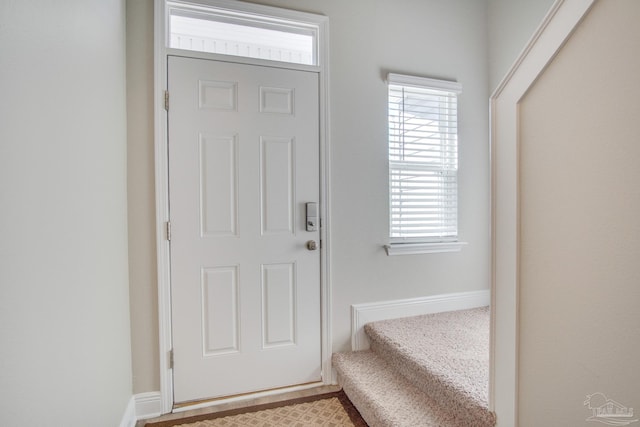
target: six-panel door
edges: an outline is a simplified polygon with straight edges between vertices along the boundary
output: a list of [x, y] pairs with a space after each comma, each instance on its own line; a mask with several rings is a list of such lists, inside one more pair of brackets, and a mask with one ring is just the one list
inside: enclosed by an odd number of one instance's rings
[[318, 74], [310, 72], [170, 56], [168, 67], [170, 106], [168, 115], [170, 216], [172, 227], [171, 254], [172, 331], [174, 354], [174, 400], [182, 402], [244, 393], [312, 382], [321, 381], [320, 296], [320, 250], [308, 250], [307, 241], [319, 241], [319, 231], [307, 232], [305, 225], [305, 203], [319, 201], [319, 131]]

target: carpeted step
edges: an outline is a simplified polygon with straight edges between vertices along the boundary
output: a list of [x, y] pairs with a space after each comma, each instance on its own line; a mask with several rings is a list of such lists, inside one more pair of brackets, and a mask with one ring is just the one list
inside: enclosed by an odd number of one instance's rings
[[495, 416], [488, 408], [489, 350], [489, 314], [488, 307], [375, 322], [365, 325], [365, 331], [369, 337], [372, 351], [414, 386], [432, 399], [438, 407], [447, 409], [457, 420], [457, 425], [485, 427], [495, 426]]
[[453, 413], [443, 409], [434, 401], [414, 385], [403, 377], [397, 374], [385, 360], [370, 350], [345, 353], [335, 353], [332, 359], [333, 365], [337, 371], [339, 382], [348, 397], [370, 427], [458, 427], [462, 425], [457, 422]]

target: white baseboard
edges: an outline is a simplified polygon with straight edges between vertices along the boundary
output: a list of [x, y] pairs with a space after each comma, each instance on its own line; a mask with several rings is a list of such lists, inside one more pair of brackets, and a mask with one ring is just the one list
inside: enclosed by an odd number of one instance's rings
[[135, 408], [136, 410], [134, 395], [129, 400], [127, 407], [120, 423], [120, 427], [134, 427], [137, 421]]
[[363, 329], [366, 323], [383, 320], [442, 312], [468, 309], [490, 305], [490, 290], [485, 290], [477, 291], [463, 292], [400, 300], [351, 305], [352, 331], [351, 339], [353, 351], [369, 349], [369, 341]]
[[144, 393], [140, 393], [133, 396], [135, 400], [135, 414], [137, 420], [159, 417], [162, 413], [162, 401], [160, 392], [148, 392]]

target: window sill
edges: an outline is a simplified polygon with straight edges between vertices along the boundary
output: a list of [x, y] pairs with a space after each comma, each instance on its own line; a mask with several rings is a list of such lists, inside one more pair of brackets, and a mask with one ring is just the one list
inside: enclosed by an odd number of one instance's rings
[[467, 244], [466, 242], [455, 241], [457, 242], [446, 242], [424, 243], [394, 243], [384, 246], [386, 252], [388, 256], [421, 254], [432, 253], [460, 252], [463, 246]]

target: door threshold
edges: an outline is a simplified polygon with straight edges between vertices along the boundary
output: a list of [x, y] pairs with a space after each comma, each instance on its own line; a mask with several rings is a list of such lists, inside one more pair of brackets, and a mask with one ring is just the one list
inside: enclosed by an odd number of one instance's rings
[[184, 412], [195, 412], [188, 415], [200, 415], [206, 413], [213, 413], [221, 411], [241, 408], [287, 400], [340, 390], [340, 387], [336, 385], [327, 385], [322, 382], [312, 382], [293, 386], [289, 386], [254, 392], [195, 401], [179, 403], [174, 404], [172, 413], [179, 413], [185, 416]]

